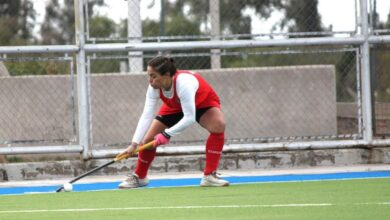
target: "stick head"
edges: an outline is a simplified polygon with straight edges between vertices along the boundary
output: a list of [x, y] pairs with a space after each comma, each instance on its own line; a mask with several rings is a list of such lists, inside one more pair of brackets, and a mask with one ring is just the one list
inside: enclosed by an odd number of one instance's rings
[[62, 186], [56, 190], [56, 192], [60, 192], [64, 190], [64, 187]]

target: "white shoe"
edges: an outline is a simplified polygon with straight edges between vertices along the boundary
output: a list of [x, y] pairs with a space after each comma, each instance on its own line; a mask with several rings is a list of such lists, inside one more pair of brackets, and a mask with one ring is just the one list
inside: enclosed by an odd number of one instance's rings
[[200, 186], [218, 186], [216, 187], [223, 186], [229, 186], [229, 182], [218, 177], [216, 172], [214, 172], [208, 175], [203, 176], [202, 180], [201, 181]]
[[148, 185], [149, 181], [148, 178], [140, 179], [137, 174], [135, 174], [128, 175], [128, 178], [118, 185], [119, 189], [128, 189], [142, 187]]

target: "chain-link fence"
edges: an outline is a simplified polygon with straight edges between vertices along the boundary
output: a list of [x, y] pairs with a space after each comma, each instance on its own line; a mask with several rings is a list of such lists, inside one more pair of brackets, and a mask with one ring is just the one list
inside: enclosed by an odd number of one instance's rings
[[[115, 1], [93, 0], [62, 0], [48, 1], [24, 0], [0, 2], [0, 33], [1, 53], [0, 74], [2, 111], [1, 122], [4, 127], [0, 133], [1, 145], [14, 146], [83, 144], [80, 139], [89, 140], [90, 150], [128, 145], [141, 113], [148, 83], [144, 73], [148, 61], [160, 53], [174, 57], [179, 68], [197, 71], [207, 79], [219, 94], [227, 122], [226, 143], [262, 143], [340, 140], [361, 140], [366, 130], [363, 99], [365, 81], [361, 80], [365, 73], [363, 44], [367, 39], [362, 36], [363, 30], [370, 30], [368, 37], [388, 36], [390, 4], [384, 0], [367, 0], [367, 15], [361, 10], [364, 0], [348, 0], [335, 2], [330, 0], [272, 0], [268, 1], [232, 0], [198, 0], [194, 1], [182, 0], [119, 0]], [[380, 39], [381, 44], [371, 43], [372, 101], [374, 133], [381, 136], [387, 134], [390, 127], [387, 119], [390, 114], [387, 109], [389, 83], [386, 74], [390, 69], [388, 65], [388, 45]], [[208, 134], [198, 126], [193, 126], [181, 135], [173, 138], [172, 145], [203, 143]], [[360, 20], [364, 15], [368, 17], [369, 27], [365, 27]], [[76, 28], [87, 43], [77, 40]], [[73, 56], [86, 52], [86, 58], [77, 57], [75, 63]], [[267, 42], [267, 46], [255, 46], [259, 42]], [[203, 43], [202, 47], [184, 43]], [[76, 9], [81, 4], [83, 15]], [[145, 46], [138, 51], [134, 50], [136, 46]], [[232, 42], [234, 46], [227, 47], [223, 45]]]
[[390, 114], [390, 91], [389, 87], [390, 77], [388, 70], [390, 66], [388, 61], [390, 58], [390, 47], [382, 45], [378, 45], [372, 49], [371, 63], [372, 81], [373, 100], [374, 124], [374, 134], [381, 137], [390, 135], [390, 122], [389, 118]]
[[[239, 1], [231, 0], [224, 1], [214, 0], [181, 0], [177, 1], [159, 0], [141, 1], [137, 0], [119, 1], [101, 6], [101, 10], [92, 10], [96, 5], [96, 1], [88, 0], [87, 35], [89, 40], [93, 42], [102, 41], [158, 41], [216, 39], [236, 38], [243, 39], [263, 37], [263, 38], [284, 37], [289, 36], [294, 37], [325, 36], [335, 34], [351, 34], [356, 33], [357, 5], [356, 0], [343, 0], [343, 10], [334, 10], [334, 2], [322, 0], [291, 0], [287, 1], [277, 0], [268, 1], [262, 0], [258, 1], [244, 0]], [[341, 25], [331, 17], [343, 17], [348, 21]], [[104, 16], [110, 10], [116, 10], [116, 16]], [[350, 16], [345, 18], [346, 13]]]
[[26, 57], [17, 56], [13, 57], [1, 58], [0, 69], [1, 96], [0, 97], [1, 106], [0, 122], [2, 126], [0, 133], [1, 145], [21, 145], [32, 144], [36, 145], [51, 144], [77, 143], [77, 108], [76, 104], [77, 95], [74, 70], [73, 58], [69, 57]]
[[[142, 0], [118, 0], [114, 1], [100, 0], [85, 0], [85, 11], [86, 39], [93, 43], [104, 41], [112, 42], [117, 41], [140, 42], [159, 41], [179, 41], [209, 39], [233, 39], [294, 37], [331, 36], [335, 34], [353, 35], [357, 33], [359, 6], [359, 0], [345, 0], [341, 2], [334, 0], [261, 0], [257, 1], [247, 0], [228, 0], [224, 1], [216, 0]], [[0, 39], [1, 45], [58, 44], [75, 44], [74, 19], [74, 0], [57, 0], [53, 1], [45, 0], [5, 0], [0, 5], [0, 28], [1, 34]], [[368, 0], [369, 5], [370, 23], [377, 34], [389, 32], [389, 3], [385, 0]]]
[[[171, 53], [179, 68], [195, 70], [203, 75], [212, 85], [220, 96], [224, 113], [228, 123], [227, 136], [228, 142], [270, 142], [284, 140], [321, 140], [361, 138], [361, 110], [357, 52], [355, 48], [338, 48], [307, 49], [297, 48], [286, 50], [237, 49], [220, 53], [222, 65], [221, 69], [210, 70], [210, 53]], [[91, 89], [92, 141], [95, 146], [117, 145], [121, 143], [127, 144], [135, 128], [143, 108], [143, 103], [148, 82], [145, 74], [106, 73], [91, 73]], [[90, 69], [98, 70], [108, 66], [118, 66], [128, 61], [128, 56], [95, 56], [89, 58]], [[182, 144], [203, 141], [207, 136], [203, 129], [195, 126], [174, 139], [173, 143]], [[144, 64], [156, 54], [143, 57]]]

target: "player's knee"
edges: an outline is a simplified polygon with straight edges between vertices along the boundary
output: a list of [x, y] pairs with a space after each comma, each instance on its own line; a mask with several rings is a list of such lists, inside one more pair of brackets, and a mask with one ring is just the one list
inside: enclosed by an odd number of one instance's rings
[[213, 124], [212, 128], [210, 132], [213, 133], [224, 133], [225, 131], [226, 124], [225, 123], [223, 120], [221, 120]]

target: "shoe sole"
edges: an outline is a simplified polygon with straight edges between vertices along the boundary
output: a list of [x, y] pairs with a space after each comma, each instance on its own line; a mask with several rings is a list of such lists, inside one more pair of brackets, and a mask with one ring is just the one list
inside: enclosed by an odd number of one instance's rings
[[144, 185], [140, 186], [136, 186], [128, 187], [122, 186], [118, 186], [118, 189], [132, 189], [139, 188], [147, 186], [148, 185]]
[[227, 183], [219, 185], [214, 184], [213, 186], [213, 184], [209, 184], [201, 183], [200, 186], [203, 187], [225, 187], [230, 185], [231, 184]]

